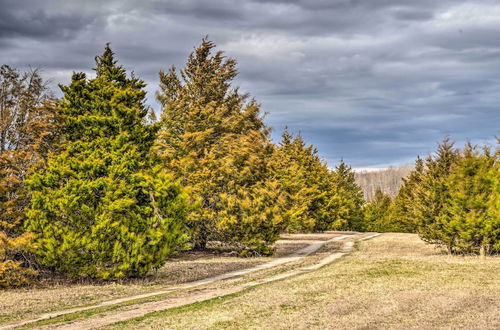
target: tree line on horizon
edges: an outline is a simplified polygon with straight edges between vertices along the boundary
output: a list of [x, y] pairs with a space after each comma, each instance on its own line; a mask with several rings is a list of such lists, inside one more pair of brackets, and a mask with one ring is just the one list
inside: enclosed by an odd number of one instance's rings
[[403, 179], [407, 177], [411, 173], [415, 166], [408, 165], [403, 166], [390, 166], [387, 168], [372, 170], [356, 170], [355, 173], [356, 182], [362, 189], [365, 201], [369, 202], [374, 199], [376, 191], [380, 189], [384, 193], [392, 197], [396, 196], [400, 188], [404, 184]]
[[[108, 43], [102, 55], [96, 57], [95, 78], [80, 72], [73, 73], [70, 84], [60, 86], [63, 96], [57, 100], [36, 70], [23, 73], [6, 65], [0, 66], [0, 287], [25, 285], [38, 275], [58, 273], [71, 278], [92, 278], [109, 280], [145, 276], [150, 270], [160, 268], [171, 255], [183, 250], [222, 247], [236, 251], [242, 256], [271, 255], [273, 244], [282, 232], [310, 232], [330, 230], [392, 230], [417, 231], [429, 242], [450, 245], [441, 231], [443, 215], [435, 211], [444, 190], [454, 199], [452, 220], [458, 223], [456, 231], [474, 231], [476, 218], [494, 210], [493, 224], [494, 230], [483, 235], [481, 254], [498, 251], [498, 187], [498, 153], [478, 154], [472, 146], [468, 156], [453, 150], [453, 162], [449, 162], [450, 179], [434, 180], [443, 169], [440, 158], [431, 158], [413, 171], [394, 200], [389, 200], [405, 220], [395, 225], [385, 217], [377, 194], [371, 203], [366, 204], [352, 168], [342, 161], [332, 171], [319, 156], [317, 150], [300, 136], [283, 130], [281, 142], [273, 144], [259, 104], [247, 94], [242, 93], [231, 84], [237, 75], [236, 61], [215, 50], [215, 44], [205, 39], [190, 55], [180, 71], [173, 67], [159, 73], [160, 83], [156, 97], [163, 107], [159, 120], [155, 120], [153, 110], [146, 105], [145, 83], [118, 64]], [[485, 212], [463, 213], [470, 196], [475, 196], [483, 181], [470, 174], [467, 166], [474, 166], [476, 159], [481, 159], [480, 173], [487, 172], [494, 201], [481, 192]], [[412, 213], [406, 209], [415, 197], [415, 182], [419, 182], [422, 207]], [[470, 244], [469, 233], [453, 239], [455, 252]], [[463, 169], [451, 171], [453, 164], [463, 164]]]

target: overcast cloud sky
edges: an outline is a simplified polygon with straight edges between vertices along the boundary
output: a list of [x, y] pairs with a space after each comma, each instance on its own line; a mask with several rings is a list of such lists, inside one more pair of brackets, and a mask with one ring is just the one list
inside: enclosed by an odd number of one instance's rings
[[57, 83], [67, 83], [73, 71], [91, 72], [94, 56], [101, 53], [106, 42], [110, 42], [121, 64], [146, 81], [151, 105], [158, 108], [153, 96], [158, 84], [157, 72], [173, 65], [179, 67], [205, 34], [230, 56], [238, 59], [240, 74], [236, 82], [243, 91], [251, 93], [268, 113], [267, 122], [274, 127], [273, 135], [276, 140], [285, 124], [294, 132], [300, 131], [307, 141], [317, 146], [322, 157], [333, 167], [341, 157], [356, 168], [411, 164], [416, 155], [424, 155], [434, 150], [436, 142], [448, 135], [462, 145], [468, 138], [475, 143], [492, 142], [500, 132], [500, 1], [420, 0], [416, 1], [374, 0], [233, 1], [227, 0], [131, 1], [0, 0], [0, 62], [23, 69], [30, 65], [43, 68], [44, 76], [53, 80], [54, 90]]

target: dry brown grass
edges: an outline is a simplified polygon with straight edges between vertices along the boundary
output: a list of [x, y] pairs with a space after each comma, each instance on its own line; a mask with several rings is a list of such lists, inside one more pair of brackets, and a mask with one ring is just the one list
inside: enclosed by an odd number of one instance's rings
[[231, 271], [250, 267], [262, 262], [264, 258], [252, 258], [246, 259], [231, 257], [220, 257], [216, 258], [200, 258], [193, 260], [184, 260], [180, 259], [170, 262], [147, 278], [143, 279], [97, 285], [87, 284], [70, 284], [63, 282], [35, 288], [8, 290], [0, 291], [0, 324], [9, 321], [29, 318], [42, 313], [78, 306], [92, 305], [99, 302], [121, 297], [143, 293], [157, 290], [162, 287], [174, 284], [188, 282]]
[[114, 283], [94, 283], [88, 282], [72, 283], [62, 279], [50, 279], [38, 284], [37, 287], [8, 290], [0, 290], [0, 324], [11, 321], [31, 318], [40, 314], [80, 306], [92, 305], [107, 300], [155, 291], [166, 286], [194, 281], [233, 271], [251, 267], [268, 261], [274, 258], [284, 256], [308, 245], [309, 244], [301, 242], [286, 241], [276, 245], [276, 254], [272, 257], [241, 258], [232, 256], [232, 254], [213, 251], [197, 251], [185, 252], [167, 262], [165, 266], [143, 279], [130, 280]]
[[162, 312], [114, 326], [131, 328], [218, 329], [222, 328], [233, 329], [261, 328], [266, 329], [336, 329], [340, 328], [371, 329], [457, 329], [500, 329], [500, 257], [490, 257], [483, 259], [476, 257], [449, 256], [421, 242], [414, 234], [386, 234], [377, 238], [361, 243], [359, 251], [315, 272], [258, 287], [237, 295]]

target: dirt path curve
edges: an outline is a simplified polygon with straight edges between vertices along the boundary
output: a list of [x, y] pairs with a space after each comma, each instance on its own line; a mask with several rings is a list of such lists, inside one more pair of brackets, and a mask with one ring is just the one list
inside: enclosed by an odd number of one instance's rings
[[271, 268], [291, 262], [299, 260], [315, 252], [328, 243], [360, 235], [362, 233], [354, 233], [352, 234], [338, 235], [327, 240], [311, 240], [312, 243], [306, 247], [299, 250], [294, 253], [276, 259], [250, 268], [234, 271], [211, 277], [170, 287], [165, 289], [142, 294], [105, 301], [98, 304], [74, 308], [42, 314], [36, 318], [28, 319], [0, 325], [0, 330], [9, 329], [52, 318], [69, 314], [103, 307], [107, 307], [131, 301], [170, 293], [181, 290], [189, 289], [227, 279], [238, 278], [251, 273]]
[[[106, 326], [114, 323], [131, 319], [155, 312], [203, 301], [239, 292], [251, 287], [283, 279], [300, 274], [314, 271], [324, 266], [345, 255], [353, 250], [354, 242], [350, 241], [345, 243], [343, 249], [324, 258], [317, 263], [311, 266], [294, 270], [277, 275], [226, 288], [203, 288], [194, 292], [187, 292], [179, 296], [169, 297], [163, 300], [144, 303], [130, 306], [124, 310], [107, 313], [103, 315], [97, 315], [86, 319], [44, 327], [47, 329], [94, 329]], [[328, 242], [337, 241], [347, 238], [359, 235], [358, 233], [353, 235], [343, 235], [329, 240], [319, 245], [310, 246], [294, 254], [294, 258], [299, 257], [301, 251], [307, 255], [312, 253]], [[357, 240], [359, 241], [372, 238], [381, 234], [371, 234]], [[281, 261], [279, 264], [285, 263]]]
[[[345, 243], [341, 251], [331, 254], [324, 258], [314, 265], [297, 269], [273, 276], [249, 282], [228, 287], [201, 288], [193, 292], [187, 292], [171, 297], [167, 297], [159, 301], [148, 302], [129, 306], [124, 309], [107, 313], [92, 316], [88, 318], [65, 323], [46, 326], [42, 329], [96, 329], [122, 321], [125, 321], [159, 311], [203, 301], [239, 292], [251, 287], [291, 277], [297, 275], [314, 271], [353, 251], [354, 241], [350, 241]], [[373, 233], [358, 239], [357, 241], [365, 240], [381, 235], [377, 233]], [[359, 235], [344, 235], [325, 242], [336, 241], [350, 237]]]

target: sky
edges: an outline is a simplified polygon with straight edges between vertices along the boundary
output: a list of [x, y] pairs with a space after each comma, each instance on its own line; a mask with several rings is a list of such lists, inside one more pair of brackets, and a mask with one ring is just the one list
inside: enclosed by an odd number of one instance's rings
[[158, 85], [158, 71], [167, 69], [172, 65], [182, 67], [188, 55], [206, 34], [227, 56], [237, 59], [240, 74], [234, 83], [261, 103], [268, 124], [274, 128], [273, 137], [276, 142], [285, 126], [294, 132], [300, 132], [307, 142], [316, 145], [321, 156], [332, 168], [341, 158], [355, 168], [379, 168], [411, 164], [417, 155], [425, 156], [434, 150], [437, 142], [448, 136], [460, 146], [469, 140], [475, 143], [493, 143], [500, 130], [500, 1], [421, 0], [417, 1], [373, 0], [209, 1], [204, 0], [153, 1], [4, 0], [0, 0], [0, 62], [24, 70], [30, 66], [40, 68], [55, 90], [58, 83], [68, 84], [73, 71], [91, 72], [95, 56], [102, 53], [105, 43], [110, 42], [121, 64], [148, 83], [148, 103], [159, 111], [154, 95]]

